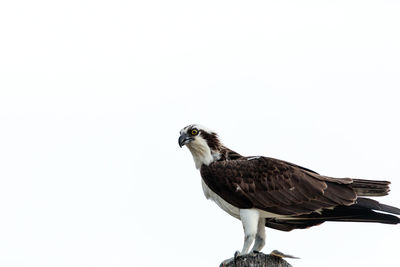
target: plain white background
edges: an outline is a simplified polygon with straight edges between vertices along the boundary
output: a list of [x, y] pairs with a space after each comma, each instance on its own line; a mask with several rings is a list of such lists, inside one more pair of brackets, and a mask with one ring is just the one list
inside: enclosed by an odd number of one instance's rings
[[[191, 123], [200, 123], [217, 131], [225, 145], [245, 155], [265, 155], [293, 162], [330, 176], [392, 180], [392, 194], [379, 200], [400, 207], [399, 141], [400, 37], [400, 4], [396, 1], [329, 1], [325, 0], [279, 1], [5, 1], [0, 2], [0, 265], [9, 267], [118, 266], [215, 266], [241, 248], [243, 236], [240, 222], [226, 214], [203, 196], [199, 174], [187, 149], [179, 147], [177, 141], [180, 129]], [[289, 261], [295, 266], [395, 266], [398, 261], [400, 226], [376, 224], [326, 223], [321, 226], [287, 233], [267, 229], [266, 254], [275, 249], [303, 258]]]

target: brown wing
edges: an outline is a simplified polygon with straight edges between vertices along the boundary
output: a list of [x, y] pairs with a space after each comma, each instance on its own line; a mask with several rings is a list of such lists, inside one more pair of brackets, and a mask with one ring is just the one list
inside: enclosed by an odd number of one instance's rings
[[357, 195], [351, 187], [352, 179], [347, 178], [337, 179], [323, 176], [302, 167], [286, 162], [271, 158], [261, 157], [256, 159], [246, 158], [241, 158], [236, 160], [220, 161], [214, 162], [207, 166], [203, 165], [201, 168], [201, 174], [204, 181], [213, 191], [229, 203], [241, 209], [256, 208], [269, 212], [284, 215], [299, 215], [306, 214], [326, 208], [330, 208], [342, 205], [348, 206], [355, 202]]

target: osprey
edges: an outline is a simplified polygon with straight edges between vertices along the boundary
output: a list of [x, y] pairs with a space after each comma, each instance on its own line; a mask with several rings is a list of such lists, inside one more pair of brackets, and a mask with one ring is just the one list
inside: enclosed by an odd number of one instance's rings
[[326, 221], [361, 222], [372, 222], [388, 224], [400, 224], [400, 218], [390, 214], [400, 214], [400, 209], [380, 203], [367, 197], [383, 196], [388, 194], [390, 181], [383, 181], [343, 178], [333, 178], [319, 174], [309, 169], [284, 161], [272, 158], [259, 156], [253, 157], [243, 156], [224, 146], [216, 133], [198, 125], [189, 125], [180, 131], [179, 143], [180, 147], [186, 145], [192, 154], [196, 167], [201, 173], [203, 190], [206, 198], [215, 201], [218, 206], [228, 213], [242, 222], [244, 233], [244, 243], [240, 254], [248, 254], [250, 246], [254, 243], [251, 251], [260, 251], [265, 244], [265, 227], [286, 231], [297, 229], [302, 229], [321, 224]]

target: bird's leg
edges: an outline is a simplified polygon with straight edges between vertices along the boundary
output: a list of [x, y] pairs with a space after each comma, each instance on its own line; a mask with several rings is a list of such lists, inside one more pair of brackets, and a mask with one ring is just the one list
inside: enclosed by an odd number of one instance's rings
[[249, 249], [255, 238], [257, 232], [257, 228], [259, 219], [259, 213], [257, 210], [253, 209], [241, 209], [240, 212], [240, 219], [241, 219], [244, 231], [244, 244], [242, 250], [240, 254], [243, 255], [243, 254], [247, 254]]
[[265, 218], [259, 218], [257, 230], [257, 235], [256, 233], [254, 245], [252, 249], [253, 252], [260, 252], [264, 246], [265, 244], [266, 235], [265, 232]]

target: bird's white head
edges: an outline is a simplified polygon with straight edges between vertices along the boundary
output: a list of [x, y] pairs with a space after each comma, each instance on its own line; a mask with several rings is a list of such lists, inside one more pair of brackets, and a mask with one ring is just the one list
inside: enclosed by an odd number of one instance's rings
[[196, 124], [192, 124], [183, 128], [180, 132], [180, 136], [178, 140], [180, 147], [186, 145], [192, 154], [195, 162], [196, 168], [199, 169], [203, 164], [208, 165], [221, 157], [219, 152], [222, 146], [222, 144], [219, 139], [216, 133], [200, 125]]

